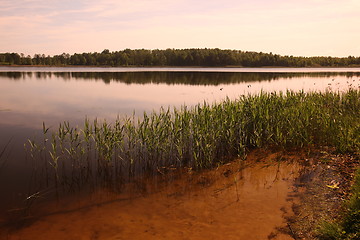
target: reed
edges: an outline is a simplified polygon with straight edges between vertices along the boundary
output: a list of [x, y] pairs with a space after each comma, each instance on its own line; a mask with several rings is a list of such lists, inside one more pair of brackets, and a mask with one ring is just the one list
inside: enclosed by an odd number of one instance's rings
[[157, 112], [146, 113], [140, 118], [133, 117], [118, 118], [112, 123], [86, 119], [82, 127], [73, 127], [67, 122], [60, 124], [57, 131], [48, 131], [44, 124], [44, 136], [42, 141], [29, 140], [29, 152], [34, 160], [39, 159], [48, 165], [44, 168], [46, 181], [51, 182], [60, 188], [74, 190], [89, 183], [93, 186], [102, 185], [121, 190], [121, 184], [141, 175], [154, 175], [168, 168], [191, 168], [197, 170], [216, 166], [236, 157], [244, 157], [248, 149], [275, 146], [284, 148], [317, 145], [327, 145], [336, 147], [340, 152], [359, 151], [360, 147], [360, 91], [351, 89], [346, 92], [310, 92], [261, 93], [257, 95], [240, 96], [237, 100], [227, 99], [218, 103], [209, 104], [205, 102], [190, 108], [185, 106], [178, 109], [161, 109]]
[[7, 151], [12, 139], [11, 139], [1, 148], [0, 149], [0, 173], [1, 173], [6, 163], [7, 158], [8, 160], [8, 155]]

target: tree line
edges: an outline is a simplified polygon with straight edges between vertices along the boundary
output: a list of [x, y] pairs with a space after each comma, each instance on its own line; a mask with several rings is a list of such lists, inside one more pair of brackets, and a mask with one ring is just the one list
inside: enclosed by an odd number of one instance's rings
[[222, 67], [226, 66], [249, 67], [279, 66], [286, 67], [343, 67], [360, 66], [360, 57], [349, 56], [347, 57], [327, 57], [323, 56], [313, 57], [289, 56], [282, 56], [277, 54], [269, 53], [234, 50], [209, 49], [206, 48], [202, 49], [165, 49], [167, 50], [128, 49], [110, 52], [107, 48], [100, 53], [96, 52], [90, 53], [76, 53], [72, 55], [65, 53], [60, 55], [48, 56], [44, 54], [36, 54], [33, 56], [15, 53], [0, 53], [0, 65], [35, 65], [58, 66], [110, 66], [114, 67], [131, 66], [173, 66]]

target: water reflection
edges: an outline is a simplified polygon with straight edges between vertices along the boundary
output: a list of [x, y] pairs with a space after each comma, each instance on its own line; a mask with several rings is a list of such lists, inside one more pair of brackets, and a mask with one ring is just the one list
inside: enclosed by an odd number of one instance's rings
[[360, 87], [360, 72], [270, 72], [119, 72], [65, 72], [40, 71], [36, 72], [0, 72], [0, 77], [2, 92], [0, 96], [0, 126], [17, 126], [41, 129], [43, 120], [49, 125], [56, 125], [63, 121], [69, 121], [75, 124], [82, 124], [85, 117], [107, 119], [111, 121], [119, 116], [128, 116], [134, 113], [141, 116], [144, 111], [156, 111], [162, 107], [179, 107], [185, 104], [190, 106], [204, 101], [211, 102], [220, 101], [228, 97], [233, 99], [245, 94], [255, 94], [261, 91], [285, 91], [289, 90], [298, 91], [323, 91], [327, 90], [340, 91], [351, 87], [356, 88]]
[[31, 78], [35, 77], [37, 79], [51, 79], [55, 77], [66, 81], [75, 80], [98, 81], [102, 81], [107, 84], [113, 82], [117, 82], [129, 84], [164, 84], [173, 85], [177, 84], [196, 85], [208, 85], [231, 84], [246, 82], [267, 81], [272, 81], [282, 79], [307, 78], [319, 78], [342, 77], [351, 78], [360, 76], [360, 72], [290, 72], [292, 73], [284, 72], [160, 72], [154, 71], [156, 72], [0, 72], [0, 77], [16, 80]]

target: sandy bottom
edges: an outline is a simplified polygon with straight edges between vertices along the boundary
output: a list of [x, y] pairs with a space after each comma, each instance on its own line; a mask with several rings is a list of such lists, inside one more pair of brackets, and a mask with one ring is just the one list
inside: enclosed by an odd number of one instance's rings
[[113, 194], [103, 191], [95, 196], [78, 199], [71, 204], [56, 206], [50, 204], [47, 208], [48, 213], [39, 218], [31, 224], [18, 230], [0, 234], [0, 238], [12, 240], [29, 239], [85, 239], [203, 239], [285, 239], [294, 239], [289, 235], [283, 234], [278, 230], [288, 228], [285, 217], [291, 215], [293, 185], [295, 178], [299, 176], [300, 166], [288, 156], [280, 163], [274, 161], [279, 158], [280, 153], [265, 153], [258, 150], [249, 155], [246, 161], [235, 161], [215, 169], [200, 173], [188, 172], [175, 179], [170, 183], [154, 188], [154, 183], [143, 183], [142, 191], [123, 194]]

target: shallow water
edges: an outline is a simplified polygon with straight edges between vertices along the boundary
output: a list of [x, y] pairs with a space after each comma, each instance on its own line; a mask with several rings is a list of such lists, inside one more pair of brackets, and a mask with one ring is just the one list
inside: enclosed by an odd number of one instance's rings
[[258, 239], [264, 240], [271, 236], [275, 239], [294, 239], [289, 236], [281, 233], [277, 229], [281, 228], [288, 229], [284, 217], [292, 214], [291, 205], [296, 199], [292, 198], [292, 185], [299, 174], [301, 168], [296, 161], [299, 156], [283, 156], [283, 158], [291, 161], [279, 163], [275, 161], [280, 153], [271, 153], [256, 151], [249, 154], [247, 161], [236, 161], [216, 169], [200, 173], [184, 174], [168, 183], [158, 188], [154, 188], [154, 182], [140, 181], [142, 191], [114, 195], [110, 193], [100, 192], [89, 201], [89, 197], [85, 198], [72, 199], [65, 204], [50, 205], [42, 210], [51, 215], [44, 216], [29, 226], [9, 234], [7, 239], [132, 239]]

